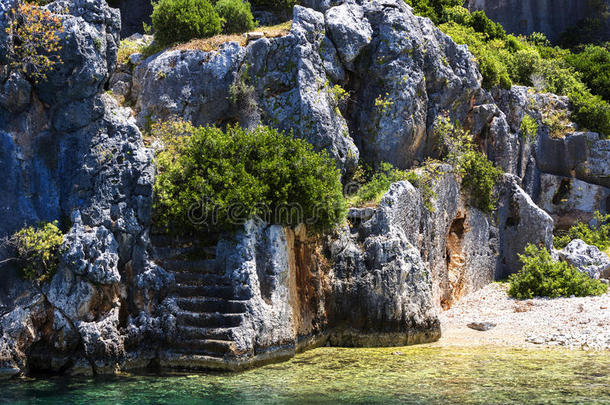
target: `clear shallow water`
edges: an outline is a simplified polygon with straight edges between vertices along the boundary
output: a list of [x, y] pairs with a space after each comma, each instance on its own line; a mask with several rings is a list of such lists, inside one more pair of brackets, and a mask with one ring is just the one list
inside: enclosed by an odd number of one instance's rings
[[0, 381], [0, 403], [13, 404], [230, 404], [330, 404], [341, 403], [364, 404], [447, 404], [455, 403], [478, 404], [541, 403], [610, 404], [610, 353], [591, 353], [576, 351], [559, 351], [465, 348], [407, 347], [403, 348], [362, 349], [321, 348], [304, 353], [290, 361], [240, 373], [226, 374], [199, 374], [135, 375], [107, 378], [60, 378], [8, 381]]

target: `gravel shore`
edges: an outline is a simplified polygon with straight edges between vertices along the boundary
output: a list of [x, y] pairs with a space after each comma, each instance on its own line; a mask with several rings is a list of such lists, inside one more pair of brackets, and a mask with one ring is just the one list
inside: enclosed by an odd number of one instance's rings
[[[504, 283], [493, 283], [476, 292], [465, 297], [449, 310], [441, 313], [442, 339], [434, 345], [449, 346], [465, 346], [488, 345], [519, 347], [527, 347], [540, 346], [590, 350], [610, 350], [610, 293], [595, 297], [579, 297], [550, 299], [538, 298], [527, 300], [517, 300], [510, 298], [507, 294], [508, 285]], [[473, 322], [489, 322], [496, 325], [488, 331], [472, 330], [466, 325]]]

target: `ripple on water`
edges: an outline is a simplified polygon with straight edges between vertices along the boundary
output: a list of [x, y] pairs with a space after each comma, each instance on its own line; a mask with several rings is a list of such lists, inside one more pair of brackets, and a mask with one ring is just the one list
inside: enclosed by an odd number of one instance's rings
[[507, 403], [571, 403], [610, 404], [610, 353], [557, 350], [537, 350], [493, 348], [414, 347], [373, 349], [321, 348], [299, 355], [290, 361], [240, 373], [145, 375], [91, 378], [54, 378], [0, 382], [0, 403], [21, 404], [115, 404], [119, 405], [158, 404], [333, 404], [337, 403], [374, 404], [438, 404], [457, 403], [474, 404]]

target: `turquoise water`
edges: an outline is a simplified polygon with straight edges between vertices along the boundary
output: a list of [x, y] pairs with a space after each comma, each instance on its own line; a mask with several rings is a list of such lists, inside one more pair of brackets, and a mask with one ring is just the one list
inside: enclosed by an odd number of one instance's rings
[[493, 403], [512, 404], [532, 403], [549, 404], [610, 404], [610, 352], [592, 353], [578, 351], [524, 350], [489, 348], [444, 348], [420, 347], [364, 349], [321, 348], [304, 353], [290, 361], [240, 373], [222, 374], [213, 373], [203, 374], [129, 375], [109, 378], [70, 378], [26, 379], [0, 382], [0, 403], [15, 404], [237, 404], [253, 403], [262, 404], [330, 404], [341, 403], [364, 404], [489, 404]]

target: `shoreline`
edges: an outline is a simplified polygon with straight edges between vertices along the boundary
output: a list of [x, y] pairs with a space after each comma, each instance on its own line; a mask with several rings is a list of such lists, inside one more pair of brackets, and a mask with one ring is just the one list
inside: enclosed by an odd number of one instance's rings
[[[492, 283], [477, 291], [466, 296], [450, 309], [440, 314], [442, 335], [440, 340], [429, 345], [433, 347], [443, 347], [460, 346], [464, 347], [485, 346], [494, 346], [518, 348], [561, 348], [565, 349], [610, 351], [610, 292], [600, 296], [590, 297], [550, 298], [537, 298], [525, 300], [517, 300], [507, 296], [508, 283]], [[471, 329], [466, 325], [472, 322], [490, 322], [497, 325], [486, 332]]]

